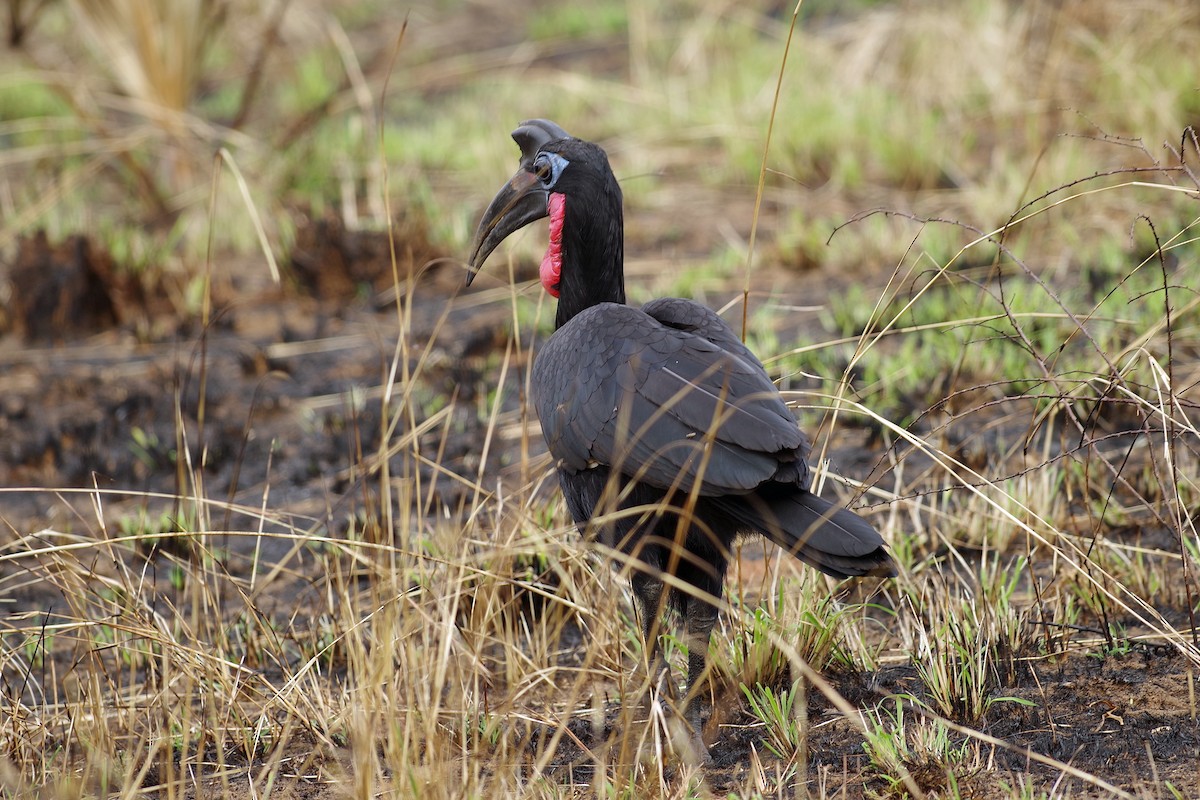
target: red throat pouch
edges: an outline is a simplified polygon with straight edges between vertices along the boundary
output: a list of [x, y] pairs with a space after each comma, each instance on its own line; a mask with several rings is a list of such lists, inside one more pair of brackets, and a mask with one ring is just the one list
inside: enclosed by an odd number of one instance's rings
[[549, 294], [557, 298], [559, 294], [559, 284], [561, 279], [562, 259], [562, 232], [565, 215], [566, 196], [560, 193], [550, 193], [548, 198], [549, 234], [549, 244], [540, 266], [540, 275], [541, 283]]

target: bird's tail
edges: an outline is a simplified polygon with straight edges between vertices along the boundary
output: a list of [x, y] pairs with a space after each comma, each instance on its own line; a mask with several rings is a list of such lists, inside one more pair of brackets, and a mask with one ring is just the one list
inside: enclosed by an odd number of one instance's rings
[[760, 533], [789, 553], [825, 573], [838, 578], [868, 575], [890, 576], [896, 574], [895, 564], [885, 549], [882, 537], [869, 523], [849, 510], [840, 507], [809, 492], [795, 490], [769, 498], [758, 494], [721, 497], [722, 510], [741, 525]]

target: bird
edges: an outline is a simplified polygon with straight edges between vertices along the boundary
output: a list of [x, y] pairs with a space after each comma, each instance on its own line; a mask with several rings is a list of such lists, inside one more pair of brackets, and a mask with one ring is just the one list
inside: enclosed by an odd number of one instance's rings
[[682, 621], [688, 656], [683, 715], [699, 760], [712, 762], [702, 735], [697, 687], [707, 668], [707, 652], [734, 543], [747, 536], [762, 535], [802, 561], [835, 578], [896, 574], [882, 536], [863, 518], [811, 492], [810, 443], [761, 362], [713, 309], [688, 299], [662, 297], [637, 308], [625, 302], [622, 192], [604, 149], [572, 135], [546, 118], [523, 121], [511, 134], [522, 152], [518, 169], [493, 198], [478, 224], [467, 263], [468, 287], [500, 242], [536, 220], [549, 217], [549, 242], [538, 272], [542, 287], [557, 300], [555, 331], [537, 351], [530, 376], [531, 396], [569, 513], [582, 533], [613, 554], [624, 554], [640, 620], [648, 662], [662, 681], [670, 678], [658, 640], [664, 615]]

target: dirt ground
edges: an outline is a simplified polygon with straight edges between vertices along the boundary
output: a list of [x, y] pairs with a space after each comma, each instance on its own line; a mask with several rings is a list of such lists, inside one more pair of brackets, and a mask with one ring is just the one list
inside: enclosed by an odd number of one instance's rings
[[[19, 276], [23, 262], [34, 261], [39, 283], [27, 286], [27, 294], [42, 299], [13, 305], [11, 331], [0, 343], [5, 388], [0, 426], [0, 485], [175, 493], [177, 453], [197, 464], [202, 455], [211, 493], [253, 505], [268, 482], [282, 505], [296, 514], [332, 514], [347, 491], [343, 475], [363, 446], [378, 443], [379, 403], [349, 401], [351, 393], [382, 385], [400, 332], [395, 306], [373, 295], [373, 285], [392, 282], [379, 234], [348, 234], [337, 225], [322, 223], [304, 235], [293, 258], [294, 285], [274, 287], [259, 268], [227, 263], [214, 278], [214, 315], [206, 332], [193, 320], [182, 321], [142, 298], [126, 299], [96, 276], [95, 258], [80, 258], [75, 242], [48, 252], [36, 239], [23, 240], [11, 272]], [[430, 367], [423, 372], [428, 394], [457, 391], [464, 401], [488, 381], [480, 356], [506, 337], [505, 308], [459, 309], [447, 301], [459, 291], [462, 274], [432, 269], [419, 278], [410, 336], [414, 342], [434, 341]], [[8, 490], [2, 496], [4, 520], [18, 531], [33, 525], [69, 527], [87, 499]], [[445, 462], [465, 473], [477, 468], [475, 417], [464, 412], [461, 421], [469, 434], [452, 442]], [[150, 318], [169, 334], [144, 341], [137, 326]], [[176, 405], [182, 409], [190, 441], [177, 441]], [[76, 306], [90, 305], [109, 311], [86, 318], [72, 312]], [[118, 493], [106, 499], [114, 515], [128, 512]], [[316, 260], [325, 268], [306, 273], [302, 266]], [[431, 336], [438, 327], [455, 335]], [[115, 325], [117, 314], [129, 324]]]
[[[363, 494], [351, 466], [379, 442], [379, 403], [352, 401], [355, 392], [371, 398], [384, 381], [400, 331], [378, 242], [324, 223], [304, 233], [293, 261], [296, 284], [277, 288], [253, 269], [228, 268], [215, 277], [213, 324], [203, 331], [192, 321], [157, 319], [171, 333], [146, 340], [137, 321], [157, 313], [154, 301], [111, 283], [111, 267], [82, 240], [60, 244], [25, 239], [9, 273], [26, 298], [10, 306], [9, 330], [0, 341], [0, 541], [43, 528], [98, 535], [99, 521], [172, 512], [171, 503], [154, 496], [188, 491], [179, 485], [179, 456], [204, 465], [208, 493], [254, 508], [269, 487], [271, 506], [301, 528], [323, 527], [335, 535], [360, 508]], [[958, 788], [966, 796], [1002, 796], [995, 771], [1052, 776], [1055, 771], [1028, 758], [1025, 747], [1132, 790], [1167, 779], [1185, 796], [1200, 796], [1200, 738], [1192, 666], [1171, 649], [1141, 646], [1105, 658], [1077, 652], [1030, 663], [1003, 691], [1032, 705], [1007, 704], [984, 732], [1008, 744], [991, 748], [977, 778], [969, 774]], [[478, 445], [485, 433], [472, 398], [484, 398], [496, 381], [496, 357], [504, 351], [510, 315], [507, 299], [476, 303], [494, 289], [485, 284], [464, 292], [461, 270], [450, 264], [423, 272], [415, 281], [411, 341], [432, 342], [418, 389], [430, 398], [454, 393], [462, 410], [440, 460], [463, 476], [504, 475], [518, 456], [497, 446], [481, 466]], [[885, 790], [868, 772], [861, 736], [817, 691], [809, 691], [810, 773], [853, 798]], [[718, 703], [728, 711], [709, 735], [717, 741], [706, 780], [717, 795], [739, 784], [754, 753], [770, 760], [743, 699], [736, 693]], [[831, 674], [829, 680], [849, 701], [864, 705], [892, 693], [921, 693], [913, 668], [896, 664], [876, 674]], [[613, 734], [614, 705], [602, 730], [583, 723], [558, 745], [551, 773], [565, 785], [587, 783], [591, 767], [583, 752]], [[53, 590], [25, 580], [4, 601], [8, 615], [34, 611], [53, 603]], [[275, 797], [331, 797], [338, 792], [299, 768]], [[869, 472], [874, 463], [854, 444], [869, 433], [850, 428], [839, 466], [851, 474]], [[288, 557], [288, 545], [267, 540], [260, 557], [267, 562]], [[447, 481], [437, 501], [453, 511], [463, 500]], [[306, 280], [305, 263], [325, 265], [323, 285]], [[1076, 796], [1105, 796], [1102, 791], [1068, 780]], [[14, 583], [17, 567], [0, 562], [0, 583]], [[511, 404], [517, 404], [520, 368], [509, 376]], [[922, 783], [935, 794], [943, 780], [933, 771]], [[303, 741], [297, 739], [295, 757], [304, 762]], [[101, 311], [88, 315], [73, 313], [81, 305]], [[187, 441], [178, 440], [180, 408]], [[216, 528], [242, 524], [227, 516]], [[280, 598], [281, 621], [292, 609]], [[526, 730], [532, 748], [542, 738]]]

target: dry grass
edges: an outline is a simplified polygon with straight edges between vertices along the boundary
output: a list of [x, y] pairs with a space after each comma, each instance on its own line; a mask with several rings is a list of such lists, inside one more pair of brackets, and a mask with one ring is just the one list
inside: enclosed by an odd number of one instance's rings
[[[402, 336], [383, 382], [384, 429], [364, 436], [381, 443], [350, 468], [366, 502], [340, 534], [334, 518], [304, 520], [272, 506], [235, 507], [207, 495], [195, 453], [184, 458], [190, 492], [176, 499], [171, 525], [114, 527], [110, 491], [88, 491], [94, 509], [66, 531], [10, 532], [0, 559], [8, 595], [25, 598], [4, 625], [4, 748], [11, 792], [43, 784], [53, 797], [224, 794], [285, 785], [371, 796], [570, 796], [586, 787], [619, 796], [684, 797], [703, 793], [700, 774], [672, 756], [677, 724], [665, 697], [642, 706], [635, 671], [640, 647], [621, 579], [580, 544], [556, 502], [548, 501], [544, 459], [521, 464], [524, 481], [434, 473], [437, 481], [461, 482], [475, 499], [454, 517], [427, 503], [435, 489], [417, 466], [435, 463], [452, 407], [425, 417], [406, 388], [421, 385], [426, 345]], [[851, 597], [834, 602], [810, 575], [797, 585], [786, 562], [768, 573], [766, 605], [756, 602], [754, 585], [726, 611], [714, 655], [720, 677], [713, 691], [734, 714], [716, 734], [731, 743], [742, 728], [763, 739], [748, 773], [715, 773], [735, 796], [784, 793], [802, 777], [820, 730], [792, 699], [770, 712], [770, 686], [800, 678], [846, 727], [842, 735], [870, 742], [870, 764], [855, 771], [915, 797], [965, 779], [993, 787], [1009, 773], [988, 766], [980, 748], [996, 746], [987, 731], [1012, 692], [1041, 707], [1025, 676], [1045, 661], [1132, 650], [1142, 643], [1168, 648], [1195, 666], [1200, 656], [1180, 615], [1195, 601], [1196, 533], [1182, 498], [1195, 491], [1190, 406], [1163, 381], [1157, 403], [1116, 375], [1113, 393], [1143, 404], [1158, 454], [1140, 472], [1104, 453], [1098, 431], [1068, 462], [1037, 450], [1018, 479], [998, 480], [1010, 467], [1001, 461], [972, 468], [938, 444], [892, 424], [847, 399], [797, 393], [798, 401], [863, 416], [906, 444], [891, 492], [876, 483], [871, 514], [903, 563], [903, 575], [865, 605]], [[861, 698], [852, 703], [820, 676], [915, 663], [917, 681], [883, 706]], [[1116, 501], [1107, 470], [1132, 494], [1122, 501], [1122, 524], [1178, 524], [1182, 553], [1136, 545], [1087, 509]], [[1094, 773], [1033, 750], [1047, 783], [1108, 786], [1120, 777]], [[490, 433], [480, 451], [500, 447], [500, 432], [513, 426], [535, 437], [499, 392], [486, 409]], [[813, 779], [830, 792], [842, 784], [819, 766]], [[920, 477], [902, 480], [903, 464], [924, 462]], [[1055, 399], [1056, 414], [1071, 414], [1072, 395]], [[497, 367], [501, 374], [514, 368], [512, 351]], [[755, 702], [737, 700], [744, 685]]]

